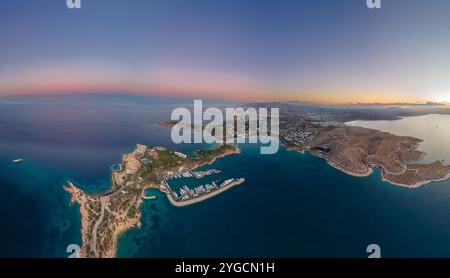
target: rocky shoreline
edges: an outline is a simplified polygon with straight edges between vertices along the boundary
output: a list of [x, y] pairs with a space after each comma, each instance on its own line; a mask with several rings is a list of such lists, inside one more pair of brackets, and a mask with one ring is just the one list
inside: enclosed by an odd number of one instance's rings
[[[124, 155], [122, 160], [123, 170], [112, 172], [112, 186], [106, 193], [97, 195], [89, 195], [75, 185], [70, 181], [64, 186], [64, 190], [71, 194], [71, 204], [80, 204], [82, 245], [81, 249], [81, 257], [91, 258], [111, 258], [116, 256], [118, 241], [119, 236], [134, 226], [140, 228], [141, 206], [145, 190], [149, 188], [159, 189], [165, 193], [160, 186], [164, 180], [178, 174], [181, 171], [194, 170], [202, 166], [214, 163], [216, 159], [238, 153], [238, 149], [234, 146], [224, 145], [215, 150], [203, 151], [201, 158], [184, 158], [176, 156], [173, 152], [161, 147], [151, 148], [138, 144], [136, 150], [129, 154]], [[153, 161], [150, 165], [145, 165], [141, 162], [144, 157]], [[244, 182], [239, 180], [236, 184]], [[226, 190], [221, 190], [216, 195]]]

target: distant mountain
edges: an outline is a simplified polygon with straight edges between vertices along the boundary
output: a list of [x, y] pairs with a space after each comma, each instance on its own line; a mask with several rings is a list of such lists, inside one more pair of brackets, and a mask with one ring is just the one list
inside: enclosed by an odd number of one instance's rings
[[266, 107], [279, 108], [284, 113], [308, 113], [333, 115], [338, 121], [369, 120], [394, 120], [408, 116], [417, 116], [431, 114], [450, 114], [450, 106], [440, 103], [429, 102], [420, 104], [405, 103], [385, 104], [362, 104], [332, 105], [318, 104], [299, 102], [269, 102], [265, 103], [251, 103], [244, 105], [247, 107]]

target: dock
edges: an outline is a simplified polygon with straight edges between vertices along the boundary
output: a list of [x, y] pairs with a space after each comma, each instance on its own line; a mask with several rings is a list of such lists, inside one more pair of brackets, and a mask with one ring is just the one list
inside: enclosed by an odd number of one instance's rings
[[191, 205], [205, 200], [209, 198], [213, 197], [231, 188], [244, 182], [245, 182], [245, 178], [241, 178], [237, 179], [233, 179], [232, 181], [227, 181], [222, 184], [216, 189], [207, 193], [186, 199], [176, 199], [174, 193], [170, 188], [169, 186], [169, 190], [165, 192], [171, 204], [175, 206], [180, 207]]
[[145, 195], [141, 197], [145, 200], [153, 200], [157, 199], [157, 196], [145, 196]]

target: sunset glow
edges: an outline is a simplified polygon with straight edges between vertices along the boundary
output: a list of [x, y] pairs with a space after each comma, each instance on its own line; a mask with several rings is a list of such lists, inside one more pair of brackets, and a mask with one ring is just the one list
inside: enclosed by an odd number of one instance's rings
[[[449, 61], [450, 55], [445, 46], [450, 43], [450, 18], [442, 14], [433, 14], [433, 21], [429, 20], [431, 8], [423, 1], [407, 1], [417, 13], [415, 17], [399, 12], [403, 6], [402, 1], [387, 2], [382, 9], [375, 11], [348, 1], [333, 3], [329, 1], [290, 1], [274, 10], [275, 1], [268, 1], [257, 9], [248, 10], [252, 3], [223, 2], [219, 5], [200, 0], [184, 6], [181, 1], [151, 1], [137, 5], [115, 1], [91, 1], [80, 10], [68, 10], [63, 3], [55, 6], [50, 0], [31, 4], [26, 1], [9, 2], [2, 7], [0, 31], [11, 35], [0, 37], [0, 96], [78, 93], [131, 93], [149, 95], [194, 96], [256, 101], [271, 100], [288, 100], [333, 103], [403, 102], [450, 101]], [[447, 1], [437, 1], [432, 10], [449, 9], [450, 5]], [[22, 25], [20, 19], [36, 9], [42, 11], [29, 17], [30, 24]], [[264, 20], [271, 17], [270, 26]]]

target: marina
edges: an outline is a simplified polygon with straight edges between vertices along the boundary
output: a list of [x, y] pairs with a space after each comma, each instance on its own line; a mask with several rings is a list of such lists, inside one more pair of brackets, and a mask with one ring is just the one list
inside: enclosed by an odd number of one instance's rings
[[217, 195], [234, 186], [245, 182], [245, 178], [232, 178], [224, 181], [219, 185], [214, 181], [210, 184], [202, 185], [196, 187], [192, 189], [184, 185], [180, 189], [179, 193], [177, 193], [171, 189], [167, 182], [163, 182], [160, 188], [162, 192], [165, 192], [171, 204], [178, 207], [185, 206], [197, 203]]
[[216, 169], [210, 169], [212, 170], [200, 171], [188, 171], [178, 174], [175, 175], [170, 178], [171, 179], [190, 178], [194, 177], [198, 179], [200, 179], [206, 176], [217, 174], [221, 173], [221, 171]]
[[169, 185], [166, 186], [170, 189], [169, 190], [175, 199], [176, 200], [185, 200], [198, 197], [199, 196], [207, 194], [213, 191], [217, 190], [226, 186], [232, 182], [236, 180], [234, 179], [227, 179], [229, 180], [225, 180], [222, 184], [218, 185], [217, 182], [219, 181], [214, 181], [210, 184], [200, 185], [193, 188], [192, 189], [185, 185], [184, 185], [180, 188], [179, 193], [177, 193], [171, 189]]
[[[163, 180], [160, 186], [160, 190], [166, 194], [172, 204], [176, 206], [183, 206], [199, 202], [208, 198], [216, 195], [235, 185], [239, 184], [245, 181], [245, 179], [241, 178], [240, 179], [234, 178], [225, 179], [222, 183], [222, 179], [216, 179], [214, 180], [208, 179], [209, 181], [203, 184], [192, 184], [192, 180], [201, 179], [215, 174], [219, 174], [222, 172], [217, 169], [208, 169], [210, 170], [198, 171], [187, 171], [176, 174]], [[173, 180], [177, 180], [175, 184], [175, 188], [168, 183]]]

